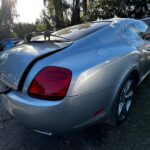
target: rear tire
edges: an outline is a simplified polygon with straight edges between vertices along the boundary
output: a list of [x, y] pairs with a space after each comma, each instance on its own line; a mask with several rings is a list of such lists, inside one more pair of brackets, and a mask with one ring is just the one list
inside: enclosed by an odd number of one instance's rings
[[114, 109], [114, 115], [115, 123], [116, 125], [124, 122], [127, 118], [130, 111], [131, 110], [135, 95], [135, 94], [137, 83], [133, 76], [129, 76], [122, 85], [119, 92], [117, 97], [116, 99], [116, 103]]

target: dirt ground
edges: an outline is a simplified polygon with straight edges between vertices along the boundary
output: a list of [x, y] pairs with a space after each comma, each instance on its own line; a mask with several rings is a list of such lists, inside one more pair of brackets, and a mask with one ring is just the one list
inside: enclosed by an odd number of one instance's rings
[[52, 136], [45, 136], [34, 132], [21, 124], [9, 115], [0, 102], [0, 150], [150, 150], [150, 75], [140, 86], [137, 92], [137, 99], [134, 105], [134, 110], [130, 113], [129, 117], [125, 123], [118, 127], [114, 127], [105, 124], [101, 125], [94, 126], [82, 131], [68, 135], [60, 137]]

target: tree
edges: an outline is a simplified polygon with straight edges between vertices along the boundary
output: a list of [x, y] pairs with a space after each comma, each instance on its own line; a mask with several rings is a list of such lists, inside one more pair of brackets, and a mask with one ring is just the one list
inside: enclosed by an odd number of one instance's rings
[[69, 26], [71, 23], [70, 19], [69, 19], [71, 15], [71, 4], [70, 4], [65, 0], [62, 1], [63, 7], [63, 11], [64, 19], [64, 23], [65, 27]]
[[86, 16], [87, 14], [87, 0], [83, 0], [83, 15]]
[[114, 17], [115, 15], [119, 17], [126, 17], [137, 18], [137, 19], [146, 17], [150, 16], [150, 0], [121, 0], [123, 1], [117, 0], [92, 0], [92, 1], [88, 7], [88, 16], [89, 20], [100, 18], [98, 19], [106, 19]]
[[72, 2], [66, 0], [44, 0], [44, 4], [46, 4], [46, 1], [48, 2], [48, 8], [46, 12], [46, 20], [50, 20], [50, 24], [51, 24], [57, 28], [57, 29], [62, 28], [65, 26], [73, 25], [78, 24], [82, 22], [89, 21], [93, 21], [99, 19], [107, 19], [115, 17], [113, 16], [124, 17], [137, 18], [137, 19], [141, 18], [148, 17], [150, 16], [150, 0], [100, 0], [72, 0]]
[[13, 36], [23, 39], [25, 35], [33, 32], [36, 32], [40, 27], [33, 24], [27, 23], [16, 23], [18, 24], [14, 24], [13, 27]]
[[0, 39], [6, 38], [10, 36], [12, 32], [12, 27], [14, 18], [16, 15], [15, 7], [16, 1], [17, 0], [1, 0], [0, 16]]
[[63, 10], [63, 5], [62, 0], [43, 0], [45, 7], [46, 8], [44, 12], [45, 12], [44, 17], [42, 17], [46, 20], [44, 21], [48, 21], [48, 19], [51, 23], [52, 25], [53, 23], [56, 29], [60, 29], [60, 28], [64, 27], [64, 23]]
[[53, 2], [55, 10], [55, 16], [56, 28], [59, 29], [63, 27], [64, 27], [63, 11], [62, 2], [62, 0], [53, 0]]
[[43, 0], [44, 6], [46, 6], [46, 3], [49, 1], [47, 0]]
[[73, 0], [73, 7], [72, 12], [73, 10], [72, 15], [72, 22], [71, 20], [72, 25], [79, 24], [80, 22], [80, 0]]

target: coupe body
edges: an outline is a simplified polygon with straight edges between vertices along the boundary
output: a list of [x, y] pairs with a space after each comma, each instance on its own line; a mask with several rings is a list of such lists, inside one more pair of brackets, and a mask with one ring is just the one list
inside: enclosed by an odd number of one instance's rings
[[[106, 120], [110, 117], [117, 123], [121, 123], [126, 119], [132, 104], [136, 86], [140, 84], [143, 79], [150, 73], [150, 40], [146, 37], [149, 26], [142, 21], [128, 18], [124, 19], [117, 18], [115, 19], [93, 22], [74, 26], [52, 33], [47, 36], [40, 35], [36, 37], [32, 37], [28, 42], [8, 50], [0, 52], [0, 98], [9, 113], [15, 117], [21, 122], [39, 132], [46, 134], [60, 134], [73, 131]], [[48, 40], [45, 38], [49, 36]]]

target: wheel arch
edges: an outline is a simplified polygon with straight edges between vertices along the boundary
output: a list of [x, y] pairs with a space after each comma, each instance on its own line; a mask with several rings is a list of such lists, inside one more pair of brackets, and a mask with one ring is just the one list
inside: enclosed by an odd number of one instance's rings
[[135, 80], [137, 83], [138, 84], [140, 80], [140, 72], [137, 67], [134, 67], [128, 71], [123, 77], [116, 91], [116, 94], [114, 95], [117, 95], [123, 84], [129, 76], [131, 76], [135, 78]]
[[114, 118], [114, 113], [115, 111], [114, 110], [117, 103], [117, 97], [120, 91], [120, 90], [122, 87], [124, 83], [127, 79], [129, 76], [134, 76], [137, 84], [137, 86], [140, 81], [140, 73], [138, 69], [139, 68], [133, 67], [135, 68], [130, 69], [125, 75], [119, 85], [114, 95], [114, 98], [112, 99], [114, 99], [110, 108], [110, 115], [107, 116], [109, 116], [107, 121], [106, 122], [112, 125], [116, 125]]
[[135, 70], [132, 70], [128, 76], [131, 75], [133, 77], [134, 77], [135, 80], [137, 84], [139, 83], [140, 79], [140, 74], [138, 70], [137, 69], [133, 69]]

